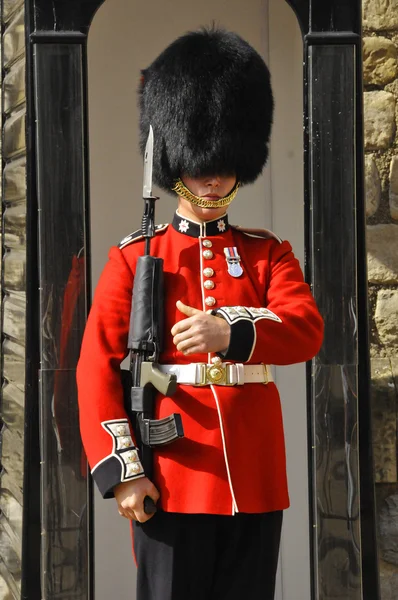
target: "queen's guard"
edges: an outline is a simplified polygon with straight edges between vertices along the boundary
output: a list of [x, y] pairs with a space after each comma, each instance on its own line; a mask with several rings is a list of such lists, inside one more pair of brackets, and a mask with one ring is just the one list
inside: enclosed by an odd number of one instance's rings
[[[214, 27], [190, 33], [176, 40], [143, 72], [139, 88], [141, 149], [144, 155], [151, 126], [153, 130], [153, 179], [163, 190], [176, 192], [178, 207], [169, 224], [132, 234], [110, 250], [109, 260], [98, 283], [83, 342], [78, 369], [81, 433], [93, 476], [104, 498], [115, 497], [120, 514], [133, 521], [134, 550], [138, 569], [138, 600], [273, 600], [283, 510], [289, 507], [281, 405], [270, 367], [308, 361], [319, 351], [323, 335], [323, 322], [290, 244], [267, 230], [251, 230], [229, 224], [228, 207], [242, 187], [257, 180], [267, 160], [273, 110], [273, 99], [269, 72], [261, 56], [238, 35]], [[155, 392], [153, 423], [179, 414], [184, 430], [169, 444], [154, 447], [150, 473], [143, 463], [138, 431], [125, 405], [119, 365], [128, 353], [130, 318], [137, 263], [146, 252], [149, 236], [151, 255], [163, 259], [163, 347], [156, 355], [155, 370], [177, 382], [174, 394]], [[149, 497], [157, 506], [156, 512], [144, 510], [144, 500]]]

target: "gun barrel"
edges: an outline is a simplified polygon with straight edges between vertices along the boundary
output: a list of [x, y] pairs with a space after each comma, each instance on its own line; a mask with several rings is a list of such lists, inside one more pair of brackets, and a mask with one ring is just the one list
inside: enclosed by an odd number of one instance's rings
[[155, 361], [163, 348], [163, 336], [164, 320], [162, 307], [163, 299], [163, 259], [150, 256], [142, 256], [138, 258], [134, 282], [131, 317], [128, 341], [128, 348], [136, 352], [148, 354], [152, 354]]

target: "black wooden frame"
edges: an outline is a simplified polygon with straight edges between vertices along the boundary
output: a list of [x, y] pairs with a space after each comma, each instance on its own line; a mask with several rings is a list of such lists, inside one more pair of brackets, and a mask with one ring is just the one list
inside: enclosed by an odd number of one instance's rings
[[[352, 106], [342, 105], [341, 111], [353, 110], [356, 127], [356, 151], [352, 175], [356, 190], [356, 240], [351, 248], [355, 256], [358, 289], [357, 306], [358, 332], [358, 394], [360, 398], [359, 426], [361, 515], [362, 578], [363, 600], [374, 600], [379, 594], [375, 531], [375, 509], [371, 446], [367, 302], [367, 287], [364, 196], [362, 80], [361, 45], [361, 0], [287, 0], [297, 16], [304, 39], [304, 121], [306, 256], [306, 277], [312, 283], [316, 267], [311, 252], [310, 190], [313, 185], [310, 168], [312, 141], [309, 136], [309, 104], [315, 100], [311, 96], [311, 74], [308, 68], [308, 59], [311, 48], [318, 46], [343, 45], [353, 47], [355, 56], [355, 98]], [[32, 448], [37, 450], [37, 444], [31, 436], [38, 433], [38, 398], [37, 367], [39, 352], [37, 282], [39, 257], [36, 253], [38, 164], [37, 149], [40, 142], [35, 122], [37, 104], [43, 101], [43, 90], [35, 89], [34, 78], [37, 68], [34, 50], [46, 44], [79, 45], [81, 59], [78, 67], [82, 83], [83, 102], [77, 110], [81, 110], [80, 118], [84, 125], [82, 167], [83, 172], [81, 196], [85, 200], [84, 212], [87, 306], [90, 302], [89, 185], [87, 110], [87, 37], [91, 20], [104, 0], [25, 0], [27, 19], [26, 23], [27, 47], [27, 126], [29, 160], [28, 164], [29, 222], [28, 299], [29, 311], [27, 329], [27, 404], [30, 408], [28, 429], [33, 444]], [[32, 600], [40, 600], [40, 576], [37, 559], [40, 540], [37, 524], [31, 522], [29, 510], [25, 515], [24, 529], [26, 536], [23, 559], [24, 568], [23, 597]], [[309, 431], [312, 431], [314, 416], [314, 397], [308, 384], [308, 415]], [[61, 137], [56, 141], [63, 146], [65, 161], [73, 151], [70, 141]], [[315, 468], [313, 446], [315, 440], [309, 439], [310, 481]], [[310, 522], [313, 558], [315, 553], [312, 525], [316, 508], [312, 502]], [[93, 552], [90, 553], [90, 597], [93, 598]], [[46, 148], [38, 148], [50, 165], [54, 157], [46, 153]], [[30, 464], [27, 460], [26, 470], [37, 469], [37, 464]], [[28, 460], [35, 462], [38, 456], [36, 450]], [[54, 188], [63, 183], [55, 179], [51, 183]], [[314, 498], [314, 490], [310, 482], [310, 499]], [[92, 535], [92, 515], [90, 511], [89, 526]], [[66, 84], [59, 73], [59, 85]], [[311, 381], [311, 366], [308, 370], [308, 383]], [[49, 177], [58, 171], [49, 169]], [[42, 127], [52, 127], [50, 121]], [[38, 247], [43, 243], [39, 236]], [[65, 220], [58, 225], [65, 227]]]
[[[39, 425], [40, 417], [38, 372], [40, 367], [40, 299], [38, 291], [40, 287], [40, 252], [43, 242], [38, 233], [38, 183], [40, 168], [37, 155], [41, 152], [48, 162], [49, 186], [55, 189], [66, 182], [56, 180], [57, 170], [51, 169], [51, 165], [55, 158], [51, 153], [51, 146], [42, 148], [36, 120], [37, 110], [43, 101], [50, 102], [43, 89], [37, 89], [35, 82], [38, 76], [37, 61], [34, 51], [48, 44], [74, 46], [80, 49], [80, 61], [77, 68], [82, 84], [83, 103], [76, 109], [81, 112], [75, 116], [83, 122], [83, 151], [81, 161], [82, 173], [80, 195], [84, 201], [84, 223], [80, 224], [71, 218], [70, 223], [63, 213], [55, 225], [61, 228], [84, 226], [85, 230], [85, 246], [86, 264], [90, 264], [89, 224], [90, 220], [88, 203], [89, 185], [87, 106], [87, 35], [92, 18], [103, 1], [57, 1], [50, 3], [45, 0], [25, 0], [27, 49], [26, 54], [27, 67], [26, 80], [27, 108], [27, 144], [28, 152], [27, 177], [28, 199], [28, 224], [30, 239], [27, 267], [28, 304], [30, 308], [27, 315], [27, 366], [26, 417], [27, 443], [25, 471], [37, 477], [26, 477], [26, 496], [35, 499], [40, 495], [40, 438]], [[40, 550], [42, 543], [40, 513], [36, 504], [31, 511], [27, 506], [24, 516], [24, 540], [22, 562], [22, 598], [29, 600], [42, 600], [42, 573]], [[89, 552], [87, 571], [87, 600], [94, 599], [94, 544], [92, 483], [90, 478], [87, 489]], [[64, 139], [60, 130], [55, 142], [61, 149], [63, 158], [72, 168], [74, 150], [71, 139]], [[46, 140], [46, 131], [50, 133], [53, 125], [51, 117], [42, 124], [41, 139]], [[86, 280], [86, 302], [88, 307], [91, 301], [90, 278], [88, 273]], [[62, 79], [70, 74], [59, 72], [58, 84], [68, 89], [68, 81]], [[51, 202], [51, 198], [44, 197], [41, 203]], [[46, 69], [42, 61], [40, 69]], [[71, 100], [65, 96], [65, 103]], [[69, 231], [73, 237], [74, 230]]]

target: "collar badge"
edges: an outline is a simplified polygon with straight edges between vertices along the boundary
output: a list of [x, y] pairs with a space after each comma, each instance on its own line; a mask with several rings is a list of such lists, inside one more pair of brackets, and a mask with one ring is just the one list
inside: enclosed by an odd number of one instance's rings
[[187, 220], [183, 219], [182, 219], [179, 224], [179, 231], [183, 233], [186, 233], [189, 228], [189, 223]]
[[217, 228], [220, 233], [224, 232], [226, 228], [226, 225], [224, 219], [219, 219], [217, 223]]

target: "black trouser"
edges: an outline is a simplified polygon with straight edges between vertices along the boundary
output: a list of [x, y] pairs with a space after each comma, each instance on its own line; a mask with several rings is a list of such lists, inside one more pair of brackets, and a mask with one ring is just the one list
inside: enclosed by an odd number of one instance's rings
[[274, 600], [275, 583], [282, 521], [282, 511], [260, 514], [238, 514], [234, 516], [204, 515], [191, 515], [159, 512], [145, 524], [133, 524], [134, 549], [138, 567], [137, 586], [137, 600]]

